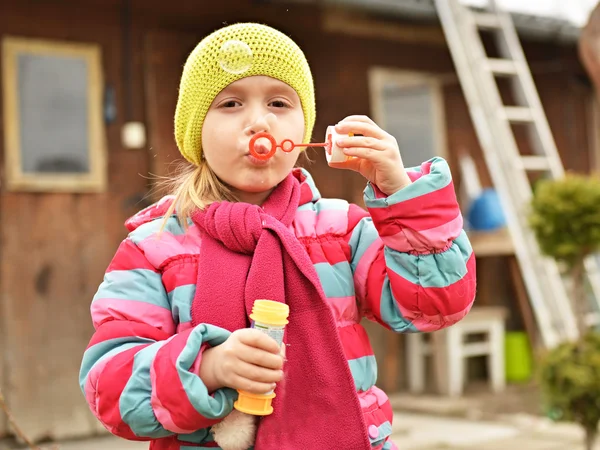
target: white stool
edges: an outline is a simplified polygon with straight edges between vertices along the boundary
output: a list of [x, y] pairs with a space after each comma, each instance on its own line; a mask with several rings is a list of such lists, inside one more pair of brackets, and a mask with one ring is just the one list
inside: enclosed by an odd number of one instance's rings
[[[504, 390], [506, 383], [505, 373], [504, 334], [505, 328], [504, 324], [507, 313], [506, 309], [501, 307], [474, 307], [461, 321], [445, 329], [430, 333], [431, 339], [426, 343], [425, 333], [412, 333], [407, 335], [407, 357], [409, 390], [413, 393], [420, 393], [424, 391], [426, 375], [425, 366], [425, 358], [430, 355], [433, 357], [433, 364], [436, 377], [437, 388], [441, 394], [451, 396], [458, 396], [462, 394], [465, 383], [465, 369], [466, 359], [475, 356], [487, 356], [489, 374], [491, 387], [494, 392], [500, 392]], [[488, 339], [478, 342], [464, 342], [467, 335], [486, 333]]]

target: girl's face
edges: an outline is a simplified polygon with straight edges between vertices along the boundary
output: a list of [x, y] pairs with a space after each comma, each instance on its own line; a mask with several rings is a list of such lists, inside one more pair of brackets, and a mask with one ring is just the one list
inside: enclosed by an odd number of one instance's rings
[[[258, 160], [249, 154], [249, 141], [254, 134], [265, 131], [272, 134], [278, 144], [286, 138], [298, 143], [303, 139], [305, 123], [300, 100], [295, 90], [282, 81], [266, 76], [252, 76], [235, 81], [220, 92], [211, 105], [204, 121], [202, 132], [202, 144], [204, 156], [208, 164], [220, 179], [230, 187], [232, 192], [242, 201], [261, 205], [274, 188], [278, 184], [290, 173], [298, 158], [301, 149], [297, 147], [289, 153], [284, 152], [279, 148], [271, 158], [266, 161]], [[267, 153], [270, 148], [270, 143], [264, 139], [259, 139], [254, 147], [258, 153]]]

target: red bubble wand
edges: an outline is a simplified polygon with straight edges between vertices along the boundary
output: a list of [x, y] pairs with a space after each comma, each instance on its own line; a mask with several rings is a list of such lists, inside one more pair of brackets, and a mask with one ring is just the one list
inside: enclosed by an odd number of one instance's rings
[[[297, 147], [325, 147], [326, 151], [331, 155], [332, 141], [332, 136], [330, 133], [327, 137], [327, 142], [323, 143], [305, 143], [295, 144], [292, 140], [288, 139], [283, 140], [280, 144], [277, 144], [276, 139], [270, 134], [266, 132], [261, 132], [254, 135], [249, 142], [249, 149], [252, 156], [260, 160], [266, 160], [272, 157], [278, 148], [285, 152], [290, 152]], [[255, 146], [256, 141], [262, 138], [269, 140], [271, 147], [268, 152], [264, 154], [260, 154], [256, 151]]]

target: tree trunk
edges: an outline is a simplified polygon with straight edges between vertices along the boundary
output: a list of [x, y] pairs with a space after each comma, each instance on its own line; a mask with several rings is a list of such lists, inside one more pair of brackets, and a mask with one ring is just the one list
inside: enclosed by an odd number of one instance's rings
[[586, 429], [585, 432], [585, 446], [586, 450], [594, 450], [594, 446], [597, 436], [597, 429]]
[[588, 22], [582, 30], [579, 40], [579, 52], [580, 58], [595, 88], [597, 98], [600, 100], [600, 2], [590, 14]]
[[586, 316], [588, 313], [588, 303], [584, 287], [585, 275], [584, 259], [579, 257], [579, 260], [574, 263], [571, 269], [571, 301], [575, 315], [581, 343], [583, 342], [582, 338], [586, 334], [587, 330]]

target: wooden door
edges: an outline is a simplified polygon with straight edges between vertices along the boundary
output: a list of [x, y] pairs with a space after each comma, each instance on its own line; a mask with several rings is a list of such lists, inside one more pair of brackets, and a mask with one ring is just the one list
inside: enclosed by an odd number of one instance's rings
[[[90, 315], [90, 302], [119, 243], [127, 234], [123, 222], [140, 207], [139, 200], [147, 192], [146, 179], [138, 174], [148, 173], [148, 157], [145, 150], [124, 149], [121, 145], [120, 130], [124, 119], [121, 113], [116, 122], [106, 125], [109, 166], [107, 191], [97, 194], [8, 192], [0, 185], [0, 367], [0, 384], [14, 417], [27, 436], [35, 441], [46, 438], [68, 438], [93, 435], [104, 428], [92, 415], [79, 388], [78, 378], [82, 356], [93, 332]], [[86, 8], [75, 9], [43, 2], [10, 2], [0, 13], [0, 35], [27, 36], [53, 40], [98, 43], [102, 49], [104, 78], [120, 93], [123, 86], [120, 77], [120, 34], [114, 32], [115, 1], [98, 11]], [[5, 174], [2, 162], [5, 153], [3, 129], [0, 125], [0, 183]], [[6, 430], [4, 416], [0, 410], [0, 434]], [[5, 112], [0, 107], [0, 124]]]
[[188, 34], [175, 32], [159, 31], [148, 33], [145, 39], [144, 58], [145, 78], [146, 119], [148, 124], [150, 153], [150, 173], [156, 178], [154, 199], [158, 198], [165, 192], [159, 188], [160, 178], [170, 175], [177, 171], [178, 166], [185, 161], [177, 148], [174, 135], [174, 117], [178, 94], [178, 89], [183, 67], [187, 57], [194, 47], [198, 43], [200, 38], [194, 34]]

